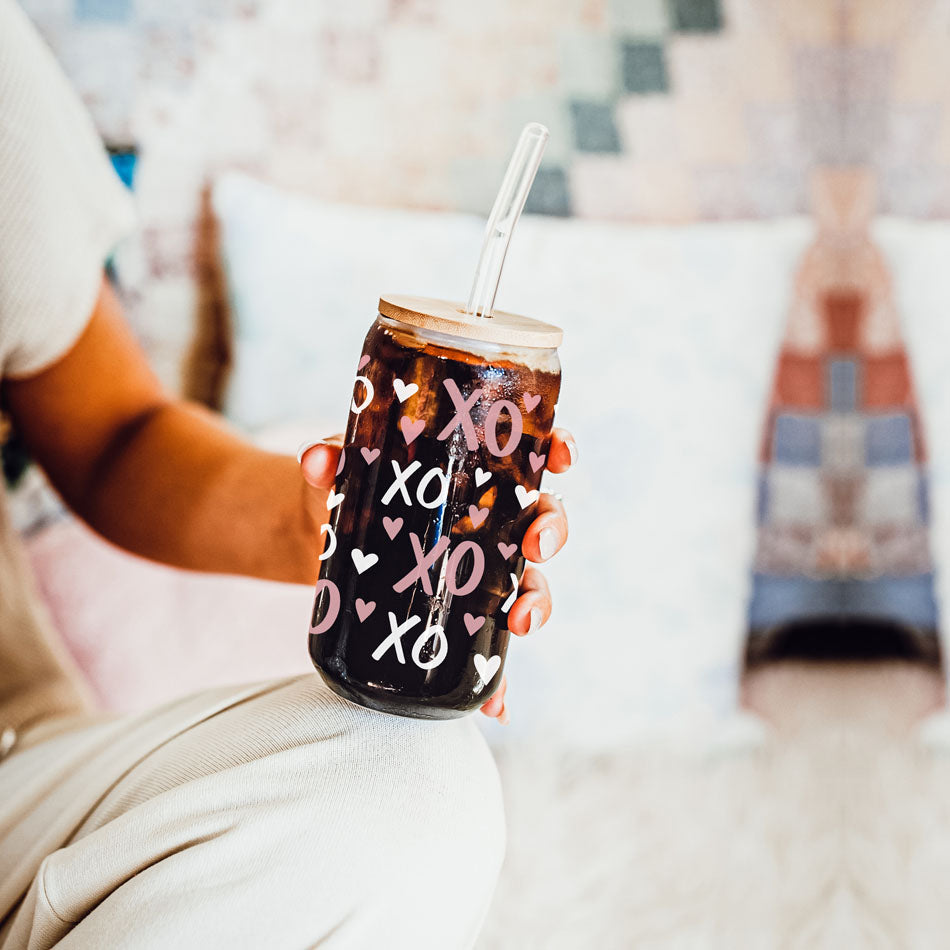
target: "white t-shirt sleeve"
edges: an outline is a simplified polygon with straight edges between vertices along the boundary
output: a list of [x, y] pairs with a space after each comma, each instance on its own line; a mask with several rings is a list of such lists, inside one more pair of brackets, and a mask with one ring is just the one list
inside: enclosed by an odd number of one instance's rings
[[130, 198], [113, 170], [91, 120], [49, 50], [14, 0], [0, 0], [0, 376], [28, 376], [55, 362], [70, 349], [85, 327], [95, 305], [106, 257], [134, 223]]

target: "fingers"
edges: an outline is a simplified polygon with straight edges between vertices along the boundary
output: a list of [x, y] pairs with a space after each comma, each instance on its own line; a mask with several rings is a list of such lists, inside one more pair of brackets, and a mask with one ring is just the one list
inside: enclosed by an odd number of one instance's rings
[[563, 504], [557, 497], [546, 493], [540, 495], [534, 510], [536, 515], [526, 532], [522, 546], [524, 556], [530, 561], [538, 563], [546, 561], [552, 557], [564, 546], [568, 537], [568, 525], [566, 513]]
[[491, 718], [496, 718], [502, 725], [506, 725], [510, 722], [507, 710], [505, 706], [505, 696], [507, 688], [507, 678], [503, 678], [501, 684], [495, 693], [481, 708], [481, 712]]
[[535, 632], [549, 619], [552, 608], [550, 590], [546, 579], [541, 571], [530, 566], [525, 569], [519, 589], [519, 595], [510, 609], [508, 616], [508, 629], [519, 637]]
[[[508, 626], [510, 631], [521, 636], [533, 632], [546, 622], [551, 612], [551, 601], [549, 588], [544, 576], [538, 569], [528, 566], [525, 571], [519, 589], [519, 597], [509, 611]], [[481, 708], [481, 712], [506, 726], [510, 721], [505, 700], [507, 688], [507, 678], [503, 678], [501, 685], [494, 695]]]
[[561, 428], [555, 428], [552, 433], [551, 443], [546, 467], [548, 471], [558, 474], [565, 472], [577, 462], [578, 455], [576, 442], [573, 436], [568, 430]]
[[329, 491], [333, 486], [339, 463], [343, 439], [343, 435], [335, 435], [323, 440], [303, 444], [298, 451], [297, 458], [303, 475], [308, 484], [315, 488]]
[[[549, 560], [564, 546], [568, 537], [568, 524], [565, 509], [559, 498], [545, 492], [539, 498], [534, 509], [535, 517], [525, 535], [522, 547], [524, 555], [528, 560], [538, 563]], [[566, 472], [577, 460], [576, 443], [572, 434], [567, 429], [553, 429], [547, 462], [547, 470], [556, 473]]]

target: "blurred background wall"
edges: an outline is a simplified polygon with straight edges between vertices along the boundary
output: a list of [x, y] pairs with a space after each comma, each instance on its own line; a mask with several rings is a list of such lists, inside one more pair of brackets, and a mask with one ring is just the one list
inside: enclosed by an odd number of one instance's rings
[[533, 210], [586, 217], [658, 220], [763, 216], [804, 210], [804, 171], [816, 163], [871, 163], [880, 174], [882, 210], [899, 214], [946, 214], [950, 208], [950, 78], [935, 84], [950, 24], [950, 5], [944, 0], [562, 0], [492, 0], [476, 5], [455, 0], [349, 0], [345, 3], [303, 3], [285, 0], [24, 0], [23, 5], [53, 46], [109, 141], [142, 146], [141, 201], [149, 228], [182, 224], [194, 210], [196, 189], [219, 166], [239, 164], [277, 182], [305, 188], [322, 198], [484, 212], [517, 130], [530, 118], [545, 122], [553, 132], [542, 178], [532, 197]]
[[132, 317], [162, 375], [173, 383], [202, 298], [195, 229], [201, 226], [201, 191], [220, 170], [233, 167], [328, 200], [485, 213], [518, 130], [527, 119], [545, 122], [553, 134], [528, 210], [550, 214], [653, 222], [766, 217], [807, 211], [808, 172], [816, 165], [860, 163], [874, 170], [882, 212], [925, 217], [950, 214], [950, 81], [941, 47], [950, 32], [948, 0], [543, 0], [464, 2], [457, 0], [348, 0], [344, 3], [303, 3], [292, 0], [23, 0], [23, 6], [47, 38], [91, 111], [107, 144], [138, 148], [137, 194], [142, 226], [142, 262], [135, 280], [125, 277]]

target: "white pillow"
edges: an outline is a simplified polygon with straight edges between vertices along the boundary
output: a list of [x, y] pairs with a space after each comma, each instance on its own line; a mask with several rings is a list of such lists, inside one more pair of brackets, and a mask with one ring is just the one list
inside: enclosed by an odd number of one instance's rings
[[219, 220], [234, 332], [234, 366], [226, 396], [226, 413], [235, 423], [252, 430], [277, 423], [325, 420], [339, 432], [345, 423], [362, 340], [376, 314], [380, 294], [425, 285], [430, 295], [459, 296], [479, 251], [484, 222], [474, 216], [430, 214], [313, 203], [234, 173], [219, 179], [213, 190], [213, 208]]
[[[556, 608], [550, 625], [538, 636], [514, 643], [509, 653], [511, 734], [557, 729], [565, 739], [587, 747], [625, 742], [645, 727], [683, 725], [733, 707], [752, 553], [756, 448], [797, 262], [812, 232], [806, 220], [665, 227], [624, 225], [525, 216], [513, 240], [497, 306], [563, 325], [563, 385], [557, 418], [577, 435], [581, 462], [569, 476], [546, 476], [546, 485], [564, 493], [571, 522], [571, 544], [547, 569]], [[314, 436], [343, 429], [362, 338], [375, 315], [378, 295], [390, 291], [464, 299], [480, 247], [484, 221], [473, 216], [333, 206], [291, 195], [238, 174], [228, 174], [214, 187], [235, 323], [236, 361], [226, 404], [235, 422], [250, 427], [310, 420]]]

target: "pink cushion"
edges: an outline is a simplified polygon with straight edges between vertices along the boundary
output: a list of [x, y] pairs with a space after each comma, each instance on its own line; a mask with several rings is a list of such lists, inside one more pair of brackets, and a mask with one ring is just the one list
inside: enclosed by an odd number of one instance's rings
[[96, 535], [76, 519], [68, 518], [51, 524], [27, 540], [27, 548], [40, 591], [62, 636], [106, 708], [122, 711], [140, 709], [204, 687], [312, 672], [307, 649], [307, 630], [313, 594], [311, 588], [218, 575], [201, 575], [155, 564], [122, 552]]

